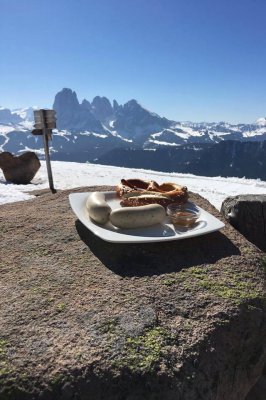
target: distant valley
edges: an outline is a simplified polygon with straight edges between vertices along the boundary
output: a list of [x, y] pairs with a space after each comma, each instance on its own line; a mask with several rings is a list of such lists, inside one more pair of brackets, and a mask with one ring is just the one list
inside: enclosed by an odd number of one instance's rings
[[[96, 96], [91, 102], [85, 99], [80, 103], [75, 92], [66, 88], [56, 94], [53, 106], [57, 114], [57, 128], [54, 132], [51, 144], [51, 159], [58, 160], [97, 163], [128, 167], [145, 168], [168, 172], [181, 172], [209, 176], [233, 176], [266, 179], [266, 118], [260, 118], [252, 124], [230, 124], [225, 122], [201, 123], [171, 121], [145, 109], [135, 100], [131, 100], [120, 106], [115, 99], [112, 103], [105, 97]], [[39, 157], [43, 159], [43, 146], [42, 137], [33, 136], [31, 132], [33, 125], [33, 108], [10, 110], [0, 106], [0, 151], [7, 151], [17, 154], [30, 150], [35, 151]]]

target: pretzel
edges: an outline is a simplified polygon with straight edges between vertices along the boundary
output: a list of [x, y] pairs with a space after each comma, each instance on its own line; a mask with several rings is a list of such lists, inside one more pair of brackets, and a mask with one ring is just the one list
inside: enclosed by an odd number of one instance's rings
[[188, 200], [188, 192], [186, 187], [173, 183], [165, 183], [161, 185], [154, 181], [149, 181], [137, 179], [130, 179], [128, 180], [122, 179], [120, 184], [116, 188], [117, 195], [122, 198], [121, 205], [124, 206], [138, 206], [156, 203], [164, 206], [165, 207], [172, 203], [178, 203], [182, 204]]

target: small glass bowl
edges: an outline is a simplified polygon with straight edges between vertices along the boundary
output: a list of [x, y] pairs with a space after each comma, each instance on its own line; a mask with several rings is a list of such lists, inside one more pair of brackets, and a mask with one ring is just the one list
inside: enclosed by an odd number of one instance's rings
[[191, 227], [195, 224], [198, 219], [200, 215], [200, 211], [198, 207], [195, 205], [191, 203], [181, 204], [173, 203], [167, 206], [167, 214], [170, 218], [171, 222], [175, 225], [177, 225], [183, 227]]

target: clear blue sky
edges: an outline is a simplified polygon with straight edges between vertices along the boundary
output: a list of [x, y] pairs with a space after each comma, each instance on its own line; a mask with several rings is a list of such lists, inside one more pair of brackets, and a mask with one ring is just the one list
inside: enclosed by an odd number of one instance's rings
[[249, 122], [266, 115], [266, 0], [52, 0], [0, 0], [0, 105], [11, 108], [33, 105], [51, 107], [55, 94], [65, 86], [76, 91], [80, 102], [84, 97], [90, 100], [96, 95], [103, 95], [122, 103], [134, 98], [151, 111], [175, 120]]

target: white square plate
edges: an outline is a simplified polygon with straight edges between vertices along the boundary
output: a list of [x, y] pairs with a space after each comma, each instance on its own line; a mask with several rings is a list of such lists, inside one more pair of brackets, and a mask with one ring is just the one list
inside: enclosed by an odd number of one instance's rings
[[[145, 228], [131, 229], [122, 229], [115, 227], [109, 222], [104, 225], [99, 225], [91, 220], [85, 207], [86, 201], [91, 192], [84, 192], [82, 193], [73, 193], [69, 195], [69, 200], [73, 211], [81, 222], [92, 232], [97, 236], [102, 239], [109, 242], [126, 243], [137, 243], [156, 242], [178, 240], [202, 235], [222, 229], [224, 225], [222, 222], [212, 215], [199, 207], [198, 207], [201, 211], [200, 218], [193, 228], [180, 228], [173, 225], [167, 216], [164, 223]], [[115, 192], [104, 192], [106, 199], [106, 201], [112, 209], [120, 208], [120, 201]]]

